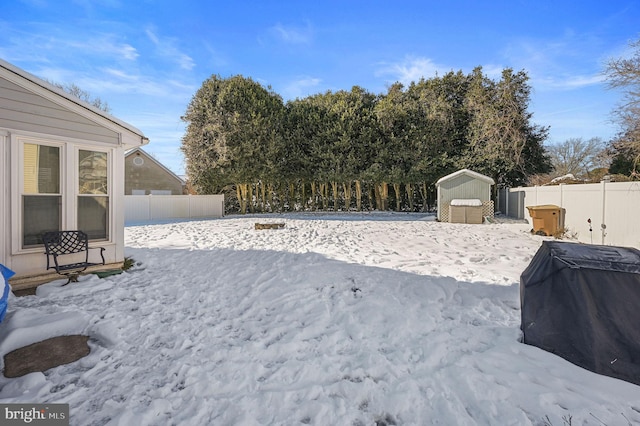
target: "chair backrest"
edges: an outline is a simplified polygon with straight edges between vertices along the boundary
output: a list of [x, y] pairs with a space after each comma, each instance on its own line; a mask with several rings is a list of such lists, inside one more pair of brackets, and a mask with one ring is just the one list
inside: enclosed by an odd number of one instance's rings
[[47, 254], [52, 254], [59, 255], [76, 253], [86, 251], [88, 248], [88, 235], [82, 231], [76, 230], [72, 231], [63, 231], [47, 232], [43, 234], [43, 240]]

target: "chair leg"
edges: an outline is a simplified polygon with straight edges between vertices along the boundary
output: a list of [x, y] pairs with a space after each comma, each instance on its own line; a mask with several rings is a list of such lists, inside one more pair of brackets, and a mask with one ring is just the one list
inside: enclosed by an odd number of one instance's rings
[[72, 282], [78, 282], [78, 279], [79, 273], [75, 272], [74, 273], [70, 273], [66, 274], [68, 281], [64, 284], [61, 286], [65, 286]]

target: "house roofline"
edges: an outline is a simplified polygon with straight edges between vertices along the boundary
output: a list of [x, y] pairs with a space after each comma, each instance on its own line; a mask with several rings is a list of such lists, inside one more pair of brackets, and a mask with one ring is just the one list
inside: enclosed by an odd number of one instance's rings
[[0, 67], [17, 76], [37, 86], [62, 98], [66, 101], [71, 103], [116, 125], [121, 128], [126, 130], [140, 137], [143, 145], [148, 143], [149, 139], [144, 135], [142, 131], [130, 124], [118, 119], [102, 110], [67, 93], [63, 90], [10, 63], [0, 59]]

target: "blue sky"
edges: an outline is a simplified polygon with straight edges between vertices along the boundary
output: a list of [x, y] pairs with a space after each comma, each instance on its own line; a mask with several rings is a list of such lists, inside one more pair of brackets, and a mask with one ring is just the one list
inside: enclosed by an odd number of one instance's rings
[[151, 141], [144, 149], [178, 174], [184, 173], [184, 160], [179, 149], [185, 126], [180, 117], [202, 82], [215, 73], [224, 77], [240, 74], [270, 86], [286, 100], [330, 90], [348, 89], [357, 84], [374, 93], [384, 93], [388, 85], [396, 81], [406, 83], [452, 71], [470, 72], [475, 66], [482, 66], [487, 75], [497, 79], [503, 67], [527, 71], [533, 91], [530, 106], [534, 123], [551, 127], [548, 144], [558, 143], [573, 137], [610, 139], [618, 131], [610, 113], [622, 95], [606, 88], [602, 73], [607, 60], [627, 55], [629, 41], [640, 39], [640, 1], [557, 1], [535, 0], [399, 1], [357, 0], [325, 1], [297, 0], [278, 1], [28, 0], [6, 0], [0, 14], [0, 57], [32, 74], [61, 83], [73, 83], [110, 104], [113, 115], [141, 129]]

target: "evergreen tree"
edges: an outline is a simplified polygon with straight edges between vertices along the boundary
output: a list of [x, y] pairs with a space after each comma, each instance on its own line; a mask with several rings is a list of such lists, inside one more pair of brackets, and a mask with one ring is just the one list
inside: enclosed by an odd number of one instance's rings
[[218, 192], [228, 185], [235, 185], [237, 195], [241, 211], [246, 212], [247, 208], [253, 208], [252, 193], [254, 185], [262, 179], [274, 179], [280, 175], [278, 155], [281, 151], [281, 129], [284, 106], [280, 97], [248, 78], [236, 76], [224, 80], [217, 76], [211, 76], [203, 85], [193, 98], [183, 119], [188, 123], [187, 132], [183, 138], [182, 149], [187, 160], [187, 171], [198, 193], [211, 193]]
[[547, 137], [548, 129], [531, 124], [532, 114], [527, 111], [530, 98], [530, 88], [527, 74], [523, 71], [515, 73], [509, 68], [503, 70], [501, 79], [497, 82], [490, 80], [483, 73], [479, 66], [472, 73], [469, 91], [466, 100], [471, 117], [468, 133], [468, 149], [459, 162], [461, 166], [470, 168], [493, 177], [498, 185], [518, 186], [526, 183], [527, 176], [538, 173], [545, 173], [551, 171], [551, 164], [542, 144]]
[[224, 79], [215, 75], [205, 81], [192, 99], [183, 118], [188, 123], [182, 146], [191, 183], [199, 193], [217, 193], [223, 191], [238, 203], [233, 207], [241, 211], [273, 211], [317, 208], [339, 210], [371, 208], [415, 211], [421, 203], [424, 210], [434, 203], [436, 180], [460, 167], [469, 167], [493, 177], [500, 184], [522, 185], [530, 175], [550, 171], [551, 164], [542, 144], [546, 138], [548, 129], [530, 124], [531, 115], [527, 110], [530, 92], [526, 73], [505, 69], [499, 81], [492, 81], [478, 67], [468, 76], [459, 71], [412, 83], [406, 88], [399, 83], [392, 84], [385, 95], [375, 95], [357, 86], [348, 91], [327, 92], [292, 101], [285, 105], [277, 94], [248, 78], [237, 76]]

